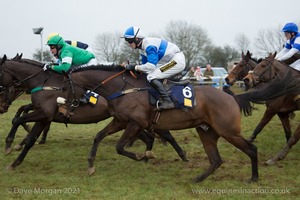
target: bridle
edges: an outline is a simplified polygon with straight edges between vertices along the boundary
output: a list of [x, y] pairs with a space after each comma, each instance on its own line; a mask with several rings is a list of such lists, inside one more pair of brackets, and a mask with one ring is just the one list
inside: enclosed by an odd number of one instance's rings
[[[5, 67], [4, 69], [5, 62], [9, 62], [9, 60], [4, 60], [0, 65], [0, 95], [3, 95], [3, 100], [0, 101], [1, 103], [4, 102], [7, 106], [11, 105], [11, 103], [21, 95], [24, 93], [24, 90], [18, 90], [17, 87], [19, 87], [23, 84], [22, 83], [34, 77], [38, 74], [43, 71], [43, 69], [21, 80], [16, 80], [13, 75], [9, 75], [11, 76], [13, 80], [6, 86], [4, 84], [4, 75]], [[16, 93], [13, 96], [15, 97], [11, 98], [9, 96], [9, 94], [11, 94], [14, 92]], [[10, 73], [6, 71], [6, 73], [7, 73], [9, 74]], [[18, 61], [14, 60], [12, 60], [16, 62]], [[15, 92], [16, 90], [18, 92]]]
[[253, 84], [254, 86], [262, 82], [266, 82], [270, 80], [271, 79], [264, 79], [264, 75], [267, 73], [269, 73], [269, 77], [272, 78], [272, 76], [273, 72], [276, 76], [276, 74], [275, 70], [271, 68], [273, 61], [274, 60], [270, 61], [267, 59], [265, 59], [261, 62], [262, 64], [265, 60], [268, 64], [264, 67], [264, 70], [259, 74], [254, 70], [256, 69], [252, 70], [251, 70], [247, 73], [251, 74], [251, 76], [253, 80]]
[[253, 68], [252, 66], [251, 68], [249, 61], [250, 63], [250, 59], [246, 64], [242, 66], [237, 66], [243, 68], [237, 72], [234, 71], [234, 70], [230, 72], [234, 75], [234, 78], [235, 76], [234, 81], [238, 81], [243, 79], [245, 75], [246, 74], [252, 70]]

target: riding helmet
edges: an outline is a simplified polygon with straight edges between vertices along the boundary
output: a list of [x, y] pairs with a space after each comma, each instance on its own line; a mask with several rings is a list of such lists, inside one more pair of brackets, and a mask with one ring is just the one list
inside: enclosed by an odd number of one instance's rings
[[298, 31], [298, 26], [294, 23], [288, 23], [282, 28], [282, 32], [293, 32], [297, 33]]

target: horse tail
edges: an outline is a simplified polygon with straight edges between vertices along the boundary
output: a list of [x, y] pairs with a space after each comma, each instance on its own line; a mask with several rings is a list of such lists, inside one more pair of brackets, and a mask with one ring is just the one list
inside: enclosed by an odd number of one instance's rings
[[241, 112], [243, 112], [245, 116], [249, 116], [252, 115], [252, 112], [254, 108], [251, 103], [246, 96], [240, 95], [233, 95], [233, 96], [235, 100], [238, 104], [240, 108]]

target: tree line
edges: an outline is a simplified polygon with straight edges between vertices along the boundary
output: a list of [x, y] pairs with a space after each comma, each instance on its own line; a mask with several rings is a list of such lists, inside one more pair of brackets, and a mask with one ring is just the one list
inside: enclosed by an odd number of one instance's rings
[[[228, 45], [220, 46], [214, 45], [205, 29], [198, 25], [181, 20], [177, 21], [171, 21], [166, 25], [165, 30], [162, 34], [153, 33], [150, 37], [160, 37], [177, 44], [183, 53], [185, 54], [187, 66], [203, 66], [207, 63], [209, 63], [213, 66], [218, 67], [223, 67], [228, 69], [228, 63], [237, 60], [241, 57], [241, 52], [245, 52], [248, 50], [259, 57], [265, 57], [271, 52], [280, 51], [285, 43], [284, 35], [281, 31], [282, 26], [280, 25], [272, 29], [259, 30], [253, 46], [245, 33], [238, 33], [234, 39], [235, 45], [233, 46]], [[138, 51], [131, 50], [121, 37], [123, 33], [121, 32], [105, 32], [96, 36], [94, 44], [92, 45], [95, 55], [99, 62], [106, 62], [121, 63], [129, 59], [131, 63], [139, 64], [140, 60]], [[50, 51], [46, 49], [43, 53], [44, 61], [51, 62], [53, 58]], [[37, 60], [41, 60], [40, 50], [36, 50], [32, 57]]]

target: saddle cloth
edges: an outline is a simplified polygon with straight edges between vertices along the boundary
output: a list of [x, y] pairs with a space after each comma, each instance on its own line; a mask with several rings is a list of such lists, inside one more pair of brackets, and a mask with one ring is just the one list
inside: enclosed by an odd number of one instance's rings
[[[195, 106], [195, 102], [194, 87], [190, 84], [186, 84], [188, 85], [172, 85], [170, 88], [166, 87], [169, 95], [170, 95], [171, 98], [175, 105], [175, 108], [191, 108]], [[155, 89], [151, 88], [149, 91], [150, 95], [150, 102], [152, 105], [156, 105], [157, 101], [160, 99], [160, 95], [159, 94]]]

